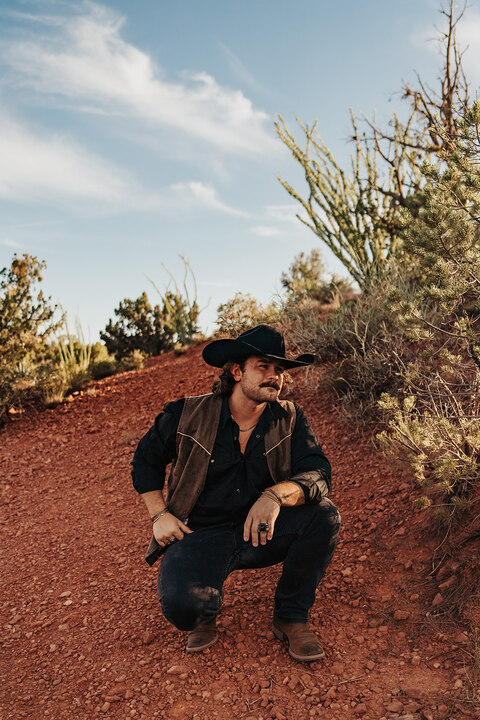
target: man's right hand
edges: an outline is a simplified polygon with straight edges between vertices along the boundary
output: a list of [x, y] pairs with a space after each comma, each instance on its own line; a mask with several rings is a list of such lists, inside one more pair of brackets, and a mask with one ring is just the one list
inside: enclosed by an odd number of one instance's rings
[[190, 528], [172, 514], [167, 512], [158, 519], [153, 525], [153, 535], [161, 547], [165, 547], [172, 543], [171, 541], [183, 539], [184, 534], [188, 534], [193, 532]]

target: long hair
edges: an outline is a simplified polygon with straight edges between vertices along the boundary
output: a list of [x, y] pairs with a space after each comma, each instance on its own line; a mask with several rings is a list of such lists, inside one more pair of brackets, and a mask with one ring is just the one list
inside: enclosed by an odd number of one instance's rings
[[[238, 364], [242, 371], [245, 369], [246, 358], [238, 360], [230, 360], [225, 363], [221, 370], [221, 372], [214, 382], [212, 388], [212, 393], [221, 397], [229, 397], [231, 394], [236, 383], [231, 372], [231, 369], [234, 364]], [[290, 374], [286, 371], [283, 372], [283, 385], [280, 397], [284, 397], [289, 394], [289, 385], [292, 385], [293, 380]]]
[[221, 397], [226, 397], [230, 396], [236, 383], [231, 372], [231, 369], [234, 364], [238, 364], [242, 370], [244, 370], [246, 359], [242, 359], [237, 361], [231, 360], [227, 361], [222, 368], [220, 374], [213, 383], [212, 389], [212, 393]]

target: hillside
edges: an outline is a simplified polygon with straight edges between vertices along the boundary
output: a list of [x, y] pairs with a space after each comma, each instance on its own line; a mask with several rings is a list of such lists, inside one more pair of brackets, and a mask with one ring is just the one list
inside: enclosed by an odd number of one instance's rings
[[412, 510], [413, 486], [338, 418], [332, 398], [312, 395], [298, 370], [292, 397], [303, 405], [334, 469], [332, 497], [342, 513], [343, 528], [337, 553], [319, 592], [310, 620], [325, 643], [327, 659], [309, 664], [295, 663], [270, 630], [273, 594], [279, 568], [236, 573], [228, 579], [220, 622], [221, 640], [200, 656], [185, 654], [183, 634], [168, 625], [160, 613], [156, 593], [156, 569], [148, 567], [143, 558], [151, 527], [143, 503], [130, 486], [129, 463], [137, 442], [168, 399], [209, 391], [215, 372], [201, 361], [200, 348], [193, 348], [180, 357], [170, 354], [152, 360], [144, 369], [96, 382], [65, 404], [10, 423], [0, 431], [0, 460], [3, 504], [1, 524], [3, 565], [0, 601], [3, 628], [0, 695], [2, 719], [29, 718], [122, 719], [215, 720], [302, 720], [309, 718], [377, 720], [396, 717], [429, 720], [480, 717], [471, 680], [470, 646], [461, 628], [431, 615], [435, 587], [428, 579], [432, 541], [425, 536], [425, 515]]

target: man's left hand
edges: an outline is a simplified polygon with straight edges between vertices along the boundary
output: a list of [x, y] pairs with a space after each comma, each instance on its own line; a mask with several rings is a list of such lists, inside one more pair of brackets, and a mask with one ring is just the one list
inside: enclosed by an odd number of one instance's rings
[[[252, 506], [247, 516], [244, 526], [244, 539], [247, 543], [251, 537], [252, 546], [257, 547], [259, 543], [265, 545], [267, 541], [272, 539], [274, 532], [274, 525], [280, 511], [280, 507], [276, 501], [266, 496], [261, 496]], [[267, 523], [268, 527], [268, 531], [259, 533], [257, 528], [259, 523]]]

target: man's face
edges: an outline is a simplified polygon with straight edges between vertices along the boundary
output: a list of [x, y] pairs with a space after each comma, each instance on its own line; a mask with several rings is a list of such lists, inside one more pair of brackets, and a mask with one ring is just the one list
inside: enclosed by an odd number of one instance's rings
[[284, 367], [282, 363], [265, 357], [255, 357], [247, 358], [243, 372], [239, 366], [233, 366], [232, 371], [233, 375], [238, 384], [238, 388], [243, 394], [247, 398], [258, 403], [271, 402], [277, 400], [283, 385], [283, 379]]

